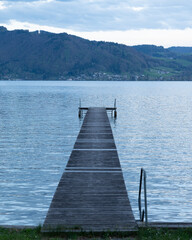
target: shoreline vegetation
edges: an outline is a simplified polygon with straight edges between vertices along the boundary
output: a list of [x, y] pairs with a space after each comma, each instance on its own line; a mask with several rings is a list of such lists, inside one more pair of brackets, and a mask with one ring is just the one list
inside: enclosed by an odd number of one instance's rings
[[99, 233], [73, 232], [61, 233], [57, 232], [51, 233], [41, 233], [41, 226], [33, 228], [6, 228], [0, 227], [0, 240], [38, 240], [42, 239], [46, 240], [50, 239], [51, 240], [68, 239], [87, 240], [92, 239], [99, 240], [104, 239], [115, 240], [119, 239], [126, 240], [145, 240], [149, 239], [154, 240], [177, 240], [175, 239], [182, 240], [188, 240], [192, 239], [192, 228], [179, 228], [175, 229], [161, 228], [139, 228], [138, 232], [134, 233], [125, 232], [107, 232]]
[[177, 47], [165, 48], [161, 46], [148, 45], [128, 46], [111, 42], [95, 41], [91, 41], [65, 33], [57, 34], [44, 31], [38, 31], [30, 32], [27, 30], [17, 30], [9, 31], [4, 27], [0, 25], [0, 80], [50, 80], [73, 81], [148, 81], [192, 81], [192, 47]]

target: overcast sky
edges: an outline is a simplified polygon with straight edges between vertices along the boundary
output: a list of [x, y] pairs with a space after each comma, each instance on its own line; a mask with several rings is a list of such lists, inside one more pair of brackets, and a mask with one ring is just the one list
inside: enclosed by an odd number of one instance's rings
[[127, 45], [148, 44], [162, 45], [166, 47], [173, 46], [192, 46], [192, 1], [178, 0], [33, 0], [8, 0], [6, 1], [0, 1], [0, 25], [7, 27], [10, 30], [15, 29], [44, 30], [55, 32], [65, 32], [83, 37], [92, 40], [99, 40], [110, 41], [127, 44]]

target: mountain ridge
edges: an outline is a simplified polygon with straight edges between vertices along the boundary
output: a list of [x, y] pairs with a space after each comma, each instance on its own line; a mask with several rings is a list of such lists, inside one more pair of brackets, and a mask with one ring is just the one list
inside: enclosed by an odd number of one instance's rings
[[[0, 29], [0, 79], [8, 79], [13, 80], [17, 79], [30, 80], [103, 80], [154, 80], [167, 80], [168, 77], [179, 80], [180, 76], [184, 76], [187, 72], [191, 77], [190, 67], [179, 63], [180, 59], [186, 62], [191, 66], [190, 54], [182, 58], [181, 49], [179, 55], [174, 48], [170, 50], [152, 45], [141, 45], [132, 47], [117, 43], [98, 41], [91, 41], [75, 36], [64, 33], [57, 34], [44, 31], [38, 31], [30, 32], [27, 30], [18, 30], [8, 31], [3, 25]], [[158, 76], [158, 71], [165, 68], [172, 69], [171, 74], [164, 74], [163, 79]], [[155, 70], [157, 74], [153, 74]], [[167, 61], [169, 58], [169, 64]]]

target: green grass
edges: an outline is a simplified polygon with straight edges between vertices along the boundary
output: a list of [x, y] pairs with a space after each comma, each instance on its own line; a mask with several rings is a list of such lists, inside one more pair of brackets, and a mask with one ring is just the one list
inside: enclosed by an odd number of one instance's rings
[[158, 78], [159, 79], [161, 78], [166, 79], [168, 80], [169, 78], [174, 76], [178, 74], [178, 72], [170, 68], [162, 67], [161, 68], [159, 67], [155, 68], [152, 68], [149, 70], [145, 72], [145, 76], [146, 74], [149, 78], [151, 80]]
[[25, 229], [21, 230], [17, 229], [8, 229], [0, 228], [0, 240], [35, 240], [42, 239], [41, 236], [41, 232], [40, 234], [41, 229], [42, 228], [38, 227], [34, 229]]
[[181, 58], [182, 59], [176, 59], [176, 61], [177, 63], [182, 65], [184, 67], [191, 67], [192, 65], [191, 61], [186, 60]]
[[192, 230], [191, 228], [187, 229], [176, 229], [172, 230], [168, 229], [154, 229], [151, 228], [147, 229], [140, 229], [138, 235], [136, 239], [141, 240], [177, 240], [192, 240]]
[[192, 228], [184, 229], [177, 229], [173, 230], [167, 229], [140, 228], [138, 232], [134, 234], [126, 233], [114, 232], [116, 233], [110, 232], [100, 233], [95, 235], [94, 233], [66, 233], [61, 235], [60, 233], [48, 234], [43, 234], [41, 233], [41, 229], [42, 228], [38, 227], [34, 229], [25, 229], [21, 230], [15, 229], [8, 229], [0, 228], [0, 240], [36, 240], [40, 239], [47, 240], [57, 240], [66, 239], [77, 240], [75, 239], [84, 240], [93, 239], [98, 240], [105, 239], [118, 240], [116, 239], [129, 240], [192, 240]]

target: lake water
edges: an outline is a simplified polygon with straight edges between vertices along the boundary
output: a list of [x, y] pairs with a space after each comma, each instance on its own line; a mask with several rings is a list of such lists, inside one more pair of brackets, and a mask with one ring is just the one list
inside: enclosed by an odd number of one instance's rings
[[114, 99], [117, 98], [118, 116], [116, 120], [109, 116], [117, 147], [129, 196], [135, 217], [139, 218], [137, 202], [138, 194], [140, 168], [143, 167], [147, 172], [148, 212], [150, 221], [185, 222], [192, 222], [192, 82], [69, 82], [17, 81], [13, 82], [7, 81], [0, 81], [0, 190], [0, 225], [35, 225], [42, 224], [61, 176], [64, 170], [78, 133], [82, 122], [78, 118], [78, 111], [79, 98], [81, 98], [82, 106], [113, 106]]

